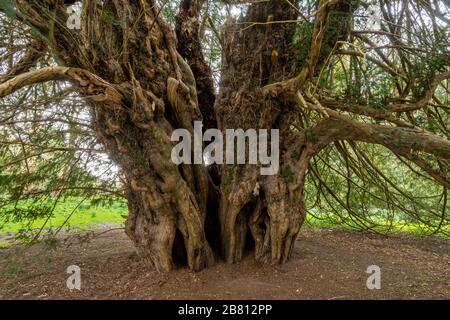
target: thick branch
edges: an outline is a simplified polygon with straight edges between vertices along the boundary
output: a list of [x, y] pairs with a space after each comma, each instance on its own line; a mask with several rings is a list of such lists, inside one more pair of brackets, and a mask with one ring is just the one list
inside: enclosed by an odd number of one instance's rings
[[49, 81], [60, 80], [67, 80], [73, 82], [81, 87], [85, 88], [85, 92], [93, 101], [101, 101], [107, 103], [113, 103], [120, 104], [124, 97], [110, 84], [97, 76], [83, 69], [63, 67], [48, 67], [42, 69], [31, 71], [17, 76], [5, 82], [0, 84], [0, 98], [3, 98], [26, 86]]
[[7, 81], [0, 84], [0, 98], [3, 98], [24, 87], [38, 83], [50, 81], [55, 80], [63, 80], [68, 79], [67, 73], [70, 68], [60, 67], [50, 67], [42, 69], [32, 71], [25, 73], [21, 74]]
[[419, 159], [412, 151], [428, 153], [446, 161], [450, 160], [450, 141], [446, 139], [430, 133], [409, 128], [391, 127], [380, 125], [374, 125], [359, 123], [348, 117], [331, 110], [326, 110], [330, 117], [324, 120], [317, 125], [309, 136], [308, 143], [314, 147], [317, 154], [324, 148], [334, 142], [348, 140], [382, 145], [386, 147], [396, 154], [402, 156], [418, 165], [439, 183], [446, 187], [450, 187], [450, 179], [434, 169], [423, 160]]
[[405, 112], [417, 110], [422, 108], [426, 106], [430, 101], [432, 99], [435, 92], [440, 83], [445, 80], [450, 78], [450, 71], [448, 71], [437, 75], [431, 79], [427, 89], [423, 93], [419, 100], [413, 103], [401, 104], [395, 104], [388, 107], [389, 112], [393, 113], [394, 112]]
[[449, 140], [421, 129], [417, 129], [397, 127], [391, 127], [383, 125], [376, 125], [359, 122], [348, 116], [331, 109], [324, 107], [316, 100], [312, 98], [315, 103], [307, 103], [301, 94], [298, 92], [298, 99], [299, 105], [316, 111], [326, 115], [329, 119], [320, 123], [314, 130], [319, 135], [313, 140], [320, 149], [333, 142], [343, 140], [353, 140], [384, 145], [397, 154], [401, 154], [409, 153], [413, 150], [427, 153], [446, 160], [450, 160], [450, 142]]

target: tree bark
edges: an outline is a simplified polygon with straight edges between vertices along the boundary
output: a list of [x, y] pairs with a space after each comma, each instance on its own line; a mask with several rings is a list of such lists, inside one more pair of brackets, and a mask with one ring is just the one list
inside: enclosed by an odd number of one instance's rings
[[[406, 157], [411, 156], [411, 150], [424, 151], [446, 159], [450, 157], [448, 140], [412, 129], [367, 124], [358, 122], [336, 110], [350, 111], [370, 116], [379, 113], [375, 108], [362, 108], [309, 94], [307, 83], [316, 76], [331, 54], [349, 35], [351, 14], [356, 10], [356, 1], [336, 0], [318, 0], [316, 20], [303, 44], [294, 43], [296, 24], [279, 22], [297, 21], [299, 10], [289, 1], [274, 0], [254, 2], [238, 23], [227, 23], [221, 40], [223, 66], [218, 95], [215, 94], [211, 70], [204, 60], [200, 43], [199, 16], [204, 0], [182, 0], [174, 31], [163, 19], [155, 0], [135, 0], [83, 1], [82, 30], [77, 34], [65, 28], [66, 4], [74, 2], [57, 0], [37, 1], [17, 0], [18, 17], [35, 29], [62, 66], [38, 70], [19, 75], [11, 74], [6, 82], [0, 84], [0, 98], [26, 85], [49, 80], [68, 80], [75, 84], [89, 105], [96, 136], [125, 177], [125, 188], [129, 209], [126, 232], [134, 244], [139, 255], [160, 271], [170, 271], [179, 262], [187, 264], [191, 270], [197, 271], [209, 266], [220, 256], [229, 263], [240, 262], [247, 252], [253, 251], [257, 261], [264, 263], [286, 263], [291, 256], [297, 236], [306, 216], [305, 193], [305, 179], [311, 158], [331, 143], [346, 139], [381, 144]], [[205, 128], [234, 129], [280, 129], [280, 171], [272, 176], [262, 176], [258, 165], [227, 165], [207, 167], [200, 165], [175, 165], [171, 160], [172, 143], [170, 138], [174, 129], [185, 128], [193, 135], [193, 122], [204, 121]], [[292, 128], [298, 121], [300, 108], [314, 112], [316, 122], [308, 126]], [[418, 105], [397, 105], [387, 113], [422, 107], [438, 85], [434, 83]], [[63, 17], [56, 23], [49, 25], [47, 17]], [[448, 186], [448, 180], [441, 179], [442, 184]], [[300, 46], [308, 46], [307, 54]]]
[[[129, 207], [129, 214], [126, 224], [126, 233], [132, 239], [140, 256], [161, 271], [170, 271], [174, 265], [174, 254], [185, 257], [187, 263], [192, 270], [200, 270], [214, 262], [213, 254], [205, 235], [206, 208], [208, 196], [208, 176], [206, 168], [200, 165], [178, 167], [170, 161], [173, 144], [170, 137], [174, 129], [183, 128], [193, 132], [193, 121], [201, 119], [194, 76], [189, 66], [178, 53], [175, 34], [162, 19], [158, 8], [153, 1], [122, 1], [106, 2], [102, 8], [98, 7], [95, 1], [87, 1], [84, 8], [83, 30], [81, 42], [91, 49], [68, 54], [63, 47], [60, 51], [66, 64], [93, 70], [101, 77], [113, 83], [113, 87], [123, 95], [123, 100], [106, 108], [104, 102], [90, 99], [93, 123], [99, 140], [104, 144], [110, 156], [122, 170], [126, 178], [126, 191]], [[107, 10], [120, 24], [106, 23], [96, 17]], [[174, 250], [174, 244], [180, 247]]]
[[[223, 166], [222, 174], [220, 213], [222, 257], [229, 263], [240, 262], [247, 248], [254, 247], [256, 261], [272, 263], [285, 263], [291, 255], [296, 238], [306, 214], [304, 195], [304, 181], [310, 155], [306, 150], [290, 153], [287, 143], [295, 139], [294, 133], [288, 128], [294, 106], [281, 100], [272, 99], [264, 94], [262, 89], [265, 85], [293, 77], [300, 70], [295, 58], [298, 53], [293, 44], [294, 25], [272, 23], [279, 21], [291, 21], [297, 18], [298, 11], [287, 1], [272, 1], [252, 5], [244, 18], [235, 25], [229, 26], [224, 35], [224, 46], [222, 81], [220, 85], [220, 93], [215, 107], [224, 128], [263, 129], [280, 129], [281, 171], [273, 176], [261, 176], [257, 166]], [[250, 28], [237, 29], [253, 23], [258, 23]]]
[[[129, 214], [126, 224], [126, 233], [134, 243], [140, 256], [161, 271], [170, 271], [176, 263], [175, 258], [183, 259], [193, 271], [197, 271], [212, 264], [214, 260], [213, 247], [227, 262], [238, 262], [243, 258], [245, 248], [254, 248], [256, 260], [263, 262], [282, 263], [289, 259], [298, 232], [305, 218], [304, 183], [308, 162], [312, 154], [304, 142], [296, 152], [288, 147], [289, 141], [304, 139], [303, 134], [293, 133], [290, 128], [293, 104], [266, 97], [262, 89], [265, 85], [294, 76], [300, 70], [295, 58], [297, 53], [293, 44], [294, 24], [273, 24], [270, 22], [297, 19], [297, 9], [288, 2], [272, 1], [251, 5], [242, 23], [257, 21], [268, 24], [241, 31], [236, 29], [238, 25], [228, 26], [224, 38], [224, 67], [219, 95], [216, 101], [210, 68], [204, 62], [199, 39], [199, 25], [198, 18], [203, 1], [182, 1], [176, 29], [178, 35], [164, 22], [154, 1], [105, 1], [102, 6], [95, 1], [83, 1], [82, 31], [77, 35], [64, 28], [63, 23], [56, 24], [52, 33], [43, 18], [53, 9], [59, 17], [66, 17], [64, 5], [58, 1], [42, 3], [17, 0], [17, 5], [20, 11], [33, 18], [27, 21], [43, 34], [52, 34], [54, 38], [49, 41], [60, 62], [70, 69], [64, 69], [64, 77], [75, 83], [91, 107], [92, 123], [99, 141], [104, 145], [110, 157], [121, 169], [125, 177]], [[282, 145], [281, 172], [271, 177], [260, 176], [258, 166], [224, 166], [210, 173], [203, 165], [177, 166], [170, 161], [173, 144], [170, 137], [174, 129], [185, 128], [192, 133], [194, 120], [205, 120], [205, 128], [280, 129]], [[67, 75], [68, 70], [84, 70]], [[105, 12], [111, 21], [105, 22]]]

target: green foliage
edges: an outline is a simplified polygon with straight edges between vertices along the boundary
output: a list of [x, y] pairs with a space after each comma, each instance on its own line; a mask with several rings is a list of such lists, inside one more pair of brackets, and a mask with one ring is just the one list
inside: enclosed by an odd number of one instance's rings
[[[12, 215], [13, 219], [4, 219], [9, 216], [3, 215], [0, 216], [0, 234], [11, 233], [19, 233], [23, 239], [31, 239], [34, 234], [43, 226], [48, 230], [57, 230], [64, 225], [64, 229], [77, 231], [84, 230], [89, 230], [103, 224], [120, 225], [124, 223], [124, 217], [129, 212], [126, 203], [122, 201], [115, 201], [109, 204], [101, 204], [93, 202], [83, 202], [83, 198], [71, 197], [66, 198], [59, 202], [51, 213], [50, 219], [46, 222], [48, 216], [36, 215], [31, 215], [24, 217], [17, 213]], [[11, 210], [22, 210], [27, 211], [35, 206], [34, 201], [30, 199], [21, 201], [13, 208], [8, 208]], [[46, 240], [50, 246], [54, 246], [53, 240]], [[47, 206], [52, 206], [53, 201], [48, 199]]]
[[294, 180], [294, 172], [293, 174], [291, 167], [289, 165], [282, 167], [282, 175], [286, 182], [289, 183], [293, 182]]
[[298, 48], [299, 55], [298, 56], [298, 62], [302, 65], [305, 63], [309, 53], [309, 45], [304, 45], [311, 43], [312, 36], [314, 25], [313, 23], [306, 22], [301, 24], [300, 24], [298, 28], [296, 28], [296, 32], [294, 36], [294, 43]]
[[110, 7], [106, 6], [102, 11], [100, 18], [101, 21], [107, 24], [113, 25], [113, 26], [121, 28], [123, 27], [123, 22], [117, 19], [115, 15], [115, 14]]
[[[127, 213], [126, 204], [120, 199], [123, 195], [122, 177], [97, 141], [90, 125], [90, 114], [84, 102], [64, 83], [47, 83], [28, 87], [0, 101], [0, 226], [0, 232], [18, 232], [24, 240], [30, 240], [41, 227], [51, 235], [63, 226], [84, 230], [102, 223], [120, 224]], [[385, 2], [397, 22], [387, 22], [378, 3], [373, 1], [360, 5], [353, 15], [335, 12], [330, 15], [321, 54], [322, 65], [312, 80], [318, 97], [329, 96], [347, 105], [356, 104], [363, 109], [386, 110], [390, 104], [416, 101], [429, 89], [431, 78], [449, 68], [449, 27], [414, 2], [397, 1]], [[401, 229], [421, 234], [439, 233], [449, 235], [449, 220], [448, 191], [431, 179], [422, 169], [403, 158], [399, 158], [383, 147], [378, 146], [339, 142], [326, 149], [314, 159], [308, 172], [307, 195], [311, 223], [324, 226], [340, 225], [384, 233]], [[222, 1], [209, 1], [200, 14], [201, 40], [206, 60], [214, 71], [215, 83], [219, 86], [221, 75], [222, 36], [225, 26], [245, 10], [245, 6], [226, 6]], [[28, 43], [33, 39], [30, 28], [17, 23], [14, 2], [10, 0], [0, 0], [0, 38], [0, 65], [1, 73], [23, 57]], [[437, 88], [434, 99], [429, 107], [402, 114], [392, 114], [395, 119], [423, 129], [442, 137], [449, 137], [449, 94], [448, 81]], [[304, 67], [309, 53], [318, 1], [306, 0], [297, 3], [302, 16], [295, 24], [294, 45], [298, 51], [297, 65]], [[299, 121], [309, 142], [316, 140], [310, 128], [322, 119], [322, 115], [304, 109]], [[158, 0], [161, 16], [174, 27], [180, 1]], [[431, 156], [418, 153], [413, 155], [426, 162], [429, 168], [448, 176], [448, 164]], [[112, 10], [106, 7], [100, 18], [103, 23], [113, 24], [119, 33], [122, 25]], [[348, 27], [355, 31], [378, 30], [377, 34], [355, 33], [343, 38], [340, 45], [335, 45], [334, 40]], [[387, 121], [366, 117], [364, 113], [351, 116], [361, 123], [397, 125]], [[231, 170], [222, 179], [222, 192], [229, 193], [236, 171]], [[281, 173], [286, 182], [292, 182], [296, 173], [288, 166], [283, 166]], [[55, 61], [47, 56], [40, 59], [36, 67], [55, 65]], [[403, 5], [409, 5], [408, 11], [400, 12]], [[48, 246], [53, 247], [56, 243], [48, 239]], [[145, 39], [138, 39], [141, 46], [145, 46]], [[400, 140], [393, 143], [401, 148]], [[392, 40], [393, 31], [398, 32]]]
[[14, 4], [12, 0], [0, 0], [0, 11], [3, 12], [9, 17], [13, 19], [16, 17], [16, 13]]
[[447, 201], [448, 191], [436, 184], [433, 180], [423, 178], [417, 179], [418, 168], [405, 166], [403, 162], [393, 157], [390, 152], [383, 147], [375, 145], [349, 144], [340, 143], [326, 150], [317, 156], [311, 167], [307, 183], [307, 198], [311, 221], [317, 224], [332, 225], [342, 225], [356, 229], [364, 229], [382, 233], [392, 232], [402, 230], [419, 234], [433, 234], [438, 233], [445, 236], [450, 236], [450, 230], [449, 219], [450, 207]]

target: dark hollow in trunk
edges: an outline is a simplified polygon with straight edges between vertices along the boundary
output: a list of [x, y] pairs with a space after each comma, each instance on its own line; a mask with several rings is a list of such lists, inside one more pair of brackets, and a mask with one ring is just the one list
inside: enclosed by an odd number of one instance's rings
[[[175, 31], [163, 20], [155, 1], [105, 1], [101, 6], [95, 1], [83, 1], [82, 31], [77, 44], [70, 31], [57, 26], [53, 45], [59, 60], [68, 67], [84, 69], [97, 76], [74, 72], [71, 78], [80, 85], [80, 93], [88, 97], [95, 132], [111, 158], [121, 169], [125, 178], [125, 187], [129, 210], [125, 231], [135, 245], [139, 255], [160, 271], [171, 271], [175, 264], [186, 262], [190, 269], [197, 271], [209, 266], [219, 257], [230, 263], [240, 262], [246, 250], [253, 250], [256, 260], [267, 263], [283, 263], [289, 260], [297, 236], [306, 214], [304, 188], [305, 176], [309, 161], [316, 151], [306, 144], [303, 133], [290, 130], [295, 107], [292, 103], [267, 96], [262, 88], [267, 85], [293, 77], [300, 71], [303, 61], [298, 61], [298, 53], [293, 43], [295, 24], [271, 24], [272, 21], [297, 20], [298, 10], [288, 1], [269, 1], [250, 5], [247, 14], [236, 24], [228, 24], [222, 36], [223, 52], [223, 66], [219, 94], [215, 94], [211, 70], [204, 61], [199, 40], [199, 12], [204, 1], [182, 1]], [[177, 166], [170, 161], [173, 144], [170, 139], [173, 129], [183, 128], [193, 133], [193, 122], [203, 120], [206, 128], [233, 129], [280, 129], [280, 170], [275, 176], [261, 176], [257, 165], [221, 166], [185, 165]], [[20, 10], [41, 12], [43, 7], [18, 0]], [[237, 29], [248, 21], [262, 23], [251, 28]], [[109, 23], [100, 17], [106, 12], [118, 23]], [[296, 141], [296, 149], [288, 148], [291, 141]], [[63, 7], [58, 6], [59, 14], [64, 17]], [[96, 78], [106, 79], [108, 86]]]
[[[120, 165], [127, 179], [127, 194], [130, 212], [126, 225], [126, 232], [133, 241], [140, 256], [162, 271], [170, 271], [176, 262], [186, 262], [192, 270], [199, 270], [210, 265], [219, 257], [230, 263], [238, 262], [242, 259], [245, 249], [254, 251], [256, 261], [268, 263], [283, 263], [289, 260], [298, 233], [305, 218], [304, 181], [311, 153], [306, 149], [299, 153], [284, 152], [281, 158], [281, 170], [276, 176], [260, 176], [258, 166], [214, 166], [208, 169], [200, 165], [184, 165], [177, 167], [169, 161], [172, 144], [169, 138], [173, 129], [185, 128], [192, 132], [194, 120], [205, 120], [205, 128], [216, 127], [218, 118], [221, 130], [228, 128], [281, 129], [280, 141], [288, 141], [294, 138], [288, 124], [291, 105], [266, 98], [260, 87], [294, 75], [299, 70], [296, 66], [285, 69], [295, 52], [292, 47], [293, 27], [284, 25], [257, 27], [233, 37], [236, 26], [229, 26], [224, 35], [224, 66], [219, 96], [215, 99], [210, 68], [204, 63], [199, 44], [189, 39], [198, 39], [198, 23], [189, 18], [196, 16], [198, 8], [182, 7], [177, 24], [178, 44], [172, 31], [160, 18], [156, 18], [157, 23], [151, 27], [157, 13], [148, 6], [128, 3], [121, 5], [115, 4], [114, 9], [123, 22], [130, 18], [125, 13], [125, 6], [137, 15], [140, 6], [146, 8], [145, 24], [141, 30], [131, 28], [126, 37], [117, 38], [113, 31], [100, 23], [93, 28], [111, 36], [108, 52], [115, 52], [125, 45], [130, 53], [125, 60], [96, 67], [104, 71], [103, 78], [116, 77], [127, 100], [126, 109], [117, 107], [116, 113], [94, 104], [93, 109], [98, 136], [107, 147], [112, 158]], [[284, 20], [296, 19], [296, 9], [284, 2], [273, 1], [268, 4], [252, 5], [245, 20], [265, 22], [269, 19]], [[284, 176], [282, 171], [291, 170], [296, 175]], [[102, 63], [100, 59], [92, 57], [91, 61]]]
[[[125, 231], [134, 244], [139, 255], [160, 271], [171, 271], [175, 266], [187, 264], [191, 270], [198, 271], [213, 264], [218, 258], [230, 263], [239, 262], [247, 252], [252, 252], [258, 262], [275, 264], [287, 262], [292, 254], [296, 238], [306, 216], [305, 193], [305, 178], [312, 158], [325, 148], [333, 145], [342, 154], [341, 140], [381, 145], [425, 171], [447, 190], [450, 186], [447, 173], [450, 145], [441, 135], [420, 129], [411, 113], [426, 111], [427, 117], [433, 113], [425, 110], [441, 82], [450, 78], [448, 70], [433, 70], [439, 64], [432, 54], [433, 71], [416, 102], [405, 98], [413, 93], [416, 80], [409, 72], [401, 72], [382, 55], [374, 64], [395, 77], [399, 99], [387, 97], [373, 106], [353, 101], [354, 92], [349, 92], [352, 101], [345, 101], [338, 92], [320, 84], [333, 55], [350, 55], [353, 61], [366, 53], [356, 48], [342, 50], [356, 36], [352, 31], [356, 9], [366, 6], [359, 0], [318, 0], [313, 5], [314, 19], [300, 17], [296, 2], [276, 0], [252, 2], [238, 20], [226, 22], [220, 36], [222, 63], [220, 82], [216, 93], [211, 69], [205, 61], [201, 46], [201, 9], [207, 0], [181, 0], [175, 28], [166, 23], [155, 0], [83, 0], [80, 31], [66, 28], [67, 6], [78, 1], [46, 0], [15, 0], [16, 21], [30, 27], [35, 49], [46, 48], [60, 65], [27, 72], [27, 63], [19, 62], [0, 83], [0, 98], [4, 97], [26, 86], [48, 81], [70, 81], [86, 101], [91, 114], [92, 127], [98, 140], [121, 171], [129, 212]], [[175, 129], [186, 129], [193, 137], [195, 121], [203, 121], [204, 129], [217, 128], [225, 133], [227, 129], [279, 130], [279, 170], [275, 175], [263, 176], [258, 165], [176, 165], [171, 161], [172, 135]], [[380, 8], [390, 30], [386, 39], [390, 39], [401, 58], [412, 50], [393, 38], [398, 29], [385, 8], [389, 3], [382, 0]], [[38, 62], [40, 54], [25, 54], [31, 66]], [[436, 166], [432, 166], [425, 155], [431, 155]], [[320, 179], [316, 165], [310, 171]], [[352, 171], [363, 180], [364, 172]], [[365, 42], [372, 42], [364, 35], [358, 35]], [[402, 13], [400, 20], [412, 18]], [[439, 225], [440, 229], [445, 219], [443, 214]], [[355, 216], [347, 204], [348, 214]]]

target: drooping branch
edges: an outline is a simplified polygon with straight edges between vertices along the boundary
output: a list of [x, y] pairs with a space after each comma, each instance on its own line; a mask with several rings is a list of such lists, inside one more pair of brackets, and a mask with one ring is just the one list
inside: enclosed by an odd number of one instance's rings
[[[360, 141], [370, 143], [380, 144], [401, 155], [410, 153], [411, 151], [424, 152], [445, 160], [450, 160], [450, 141], [446, 139], [425, 131], [415, 129], [366, 124], [356, 122], [350, 118], [342, 115], [337, 116], [333, 111], [329, 111], [334, 120], [320, 123], [315, 130], [326, 134], [322, 136], [326, 145], [332, 142], [343, 140], [349, 140]], [[323, 144], [318, 144], [318, 146], [323, 146]], [[343, 124], [342, 120], [346, 121]]]
[[417, 165], [426, 172], [440, 184], [445, 187], [450, 188], [450, 180], [445, 171], [438, 171], [434, 169], [426, 162], [418, 157], [417, 153], [421, 152], [436, 156], [443, 163], [450, 163], [450, 141], [446, 139], [425, 131], [416, 129], [397, 127], [391, 127], [383, 125], [375, 125], [358, 122], [349, 117], [332, 110], [327, 109], [323, 110], [331, 117], [322, 121], [314, 127], [308, 137], [308, 142], [315, 150], [315, 155], [332, 143], [339, 141], [357, 141], [385, 146], [394, 153], [409, 160]]
[[95, 75], [85, 70], [77, 68], [59, 67], [49, 67], [32, 71], [17, 76], [5, 82], [0, 84], [0, 98], [3, 98], [26, 86], [32, 85], [38, 83], [59, 80], [67, 80], [76, 84], [85, 89], [85, 93], [92, 101], [120, 104], [123, 99], [123, 97], [112, 85]]
[[437, 88], [441, 83], [443, 81], [450, 78], [450, 71], [449, 71], [438, 74], [430, 80], [427, 87], [422, 94], [419, 100], [415, 102], [411, 103], [394, 104], [387, 107], [389, 113], [402, 112], [407, 112], [417, 110], [422, 108], [426, 106], [430, 102], [434, 95]]
[[402, 154], [406, 152], [415, 151], [423, 152], [434, 155], [445, 160], [450, 160], [450, 141], [435, 134], [419, 129], [396, 127], [392, 127], [384, 125], [377, 125], [360, 122], [346, 115], [334, 110], [324, 107], [313, 97], [308, 97], [313, 101], [308, 103], [299, 91], [297, 94], [299, 106], [305, 107], [323, 114], [331, 120], [323, 121], [319, 123], [315, 129], [316, 133], [314, 141], [315, 145], [320, 149], [332, 142], [343, 140], [355, 140], [384, 145], [397, 154]]

